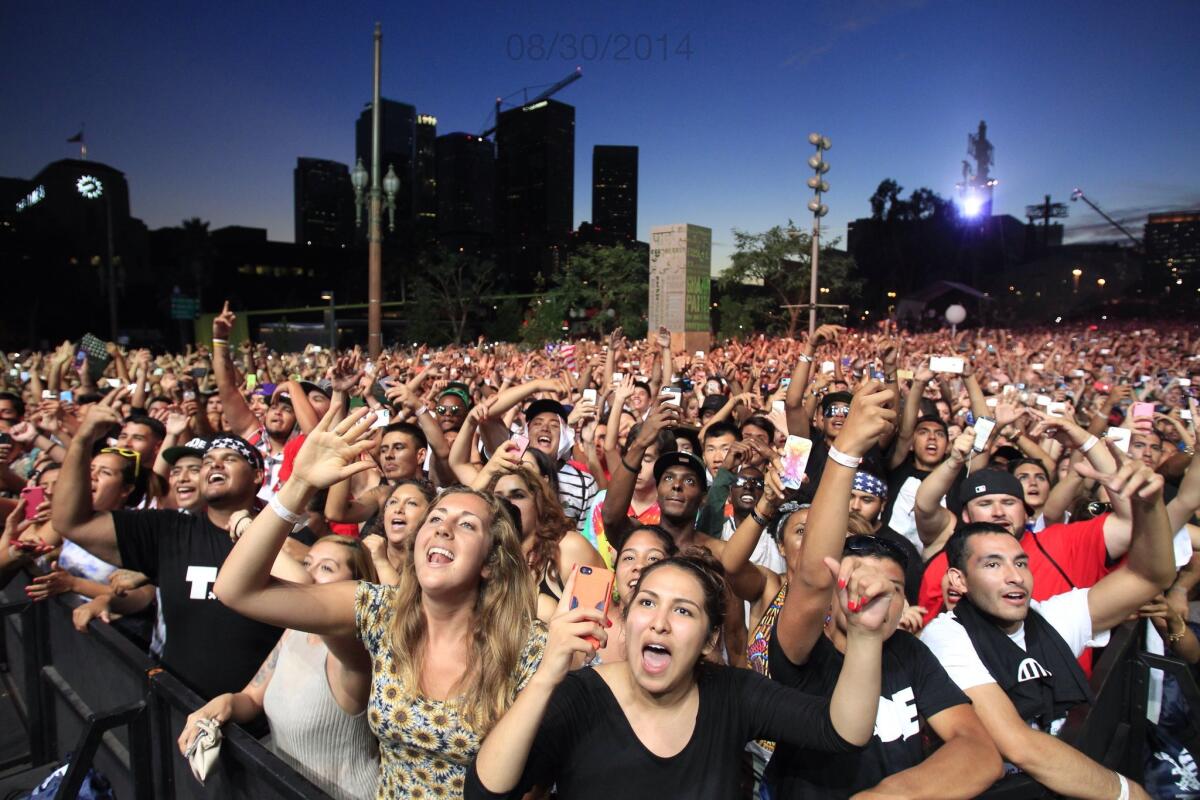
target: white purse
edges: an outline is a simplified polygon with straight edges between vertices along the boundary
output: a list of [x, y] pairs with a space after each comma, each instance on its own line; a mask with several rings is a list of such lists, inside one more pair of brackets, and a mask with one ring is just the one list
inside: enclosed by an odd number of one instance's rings
[[189, 762], [193, 775], [202, 784], [218, 760], [220, 752], [220, 744], [223, 737], [221, 726], [213, 719], [200, 719], [195, 723], [199, 731], [197, 736], [191, 743], [184, 754]]

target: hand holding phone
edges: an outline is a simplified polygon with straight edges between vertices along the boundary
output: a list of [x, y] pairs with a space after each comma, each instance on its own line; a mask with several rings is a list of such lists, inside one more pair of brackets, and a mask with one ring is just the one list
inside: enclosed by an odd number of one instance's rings
[[1132, 433], [1131, 429], [1116, 427], [1109, 427], [1105, 433], [1105, 438], [1112, 440], [1117, 448], [1123, 453], [1128, 454]]
[[43, 487], [33, 486], [25, 486], [20, 493], [26, 503], [24, 511], [25, 519], [30, 520], [34, 519], [41, 504], [45, 502], [45, 491]]
[[960, 357], [933, 356], [930, 360], [930, 370], [935, 373], [945, 373], [962, 374], [964, 371], [964, 359]]
[[781, 475], [781, 481], [785, 489], [799, 489], [802, 484], [812, 447], [812, 441], [806, 438], [794, 435], [789, 435], [784, 445], [782, 457], [783, 467]]
[[[597, 609], [606, 619], [611, 599], [614, 573], [604, 568], [578, 564], [574, 580], [569, 609], [574, 609], [580, 607]], [[596, 649], [600, 649], [600, 641], [591, 635], [582, 637]]]
[[975, 453], [982, 453], [986, 450], [988, 442], [997, 422], [993, 418], [987, 417], [981, 417], [976, 419], [974, 424], [975, 438], [972, 448]]

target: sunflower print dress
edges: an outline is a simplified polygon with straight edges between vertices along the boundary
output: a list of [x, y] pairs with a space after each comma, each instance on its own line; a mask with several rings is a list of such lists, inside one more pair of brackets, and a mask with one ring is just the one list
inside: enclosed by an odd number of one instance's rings
[[[368, 722], [379, 743], [381, 760], [377, 799], [448, 800], [462, 798], [467, 768], [478, 752], [482, 738], [460, 714], [455, 704], [426, 698], [405, 686], [392, 656], [388, 635], [395, 612], [395, 587], [360, 582], [356, 591], [356, 618], [357, 634], [372, 660], [372, 681], [367, 713]], [[546, 641], [546, 629], [535, 620], [514, 672], [514, 694], [524, 688], [539, 666]]]

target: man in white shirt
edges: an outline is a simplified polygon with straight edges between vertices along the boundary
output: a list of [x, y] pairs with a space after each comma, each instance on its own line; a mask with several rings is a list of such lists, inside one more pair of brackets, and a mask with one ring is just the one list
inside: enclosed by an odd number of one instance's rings
[[1073, 590], [1037, 604], [1031, 603], [1032, 580], [1027, 555], [1016, 538], [1002, 526], [989, 523], [967, 524], [947, 544], [950, 586], [965, 595], [955, 610], [941, 615], [926, 628], [921, 640], [934, 652], [952, 679], [966, 692], [1005, 760], [1053, 791], [1073, 797], [1105, 799], [1149, 796], [1135, 783], [1107, 769], [1055, 737], [1070, 702], [1086, 698], [1087, 686], [1073, 658], [1170, 584], [1174, 577], [1171, 530], [1162, 495], [1163, 479], [1140, 462], [1129, 462], [1113, 475], [1100, 477], [1108, 492], [1132, 501], [1134, 534], [1127, 563], [1088, 589]]

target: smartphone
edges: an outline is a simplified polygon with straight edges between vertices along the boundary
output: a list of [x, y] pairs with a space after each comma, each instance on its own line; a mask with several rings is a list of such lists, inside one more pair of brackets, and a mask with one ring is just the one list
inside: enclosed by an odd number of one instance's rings
[[974, 452], [982, 453], [986, 450], [988, 442], [994, 429], [996, 424], [995, 420], [989, 417], [981, 417], [974, 422], [975, 439], [972, 448]]
[[1187, 421], [1192, 421], [1193, 417], [1191, 411], [1188, 409], [1183, 409], [1179, 411], [1180, 419]]
[[623, 382], [625, 377], [624, 373], [620, 372], [613, 372], [612, 375], [612, 385], [618, 385]]
[[1049, 396], [1041, 394], [1035, 395], [1035, 404], [1041, 406], [1046, 407], [1050, 406], [1052, 402], [1052, 398]]
[[994, 396], [990, 396], [985, 399], [985, 405], [989, 408], [996, 408], [999, 403], [999, 398]]
[[370, 430], [372, 430], [385, 427], [391, 423], [391, 410], [385, 407], [375, 411], [376, 419], [374, 423], [370, 426]]
[[1181, 377], [1177, 379], [1178, 385], [1185, 387], [1190, 387], [1193, 383], [1189, 377]]
[[8, 445], [14, 443], [12, 437], [7, 433], [0, 432], [0, 445]]
[[911, 370], [902, 369], [898, 369], [896, 375], [897, 373], [897, 379], [901, 381], [906, 380], [913, 380], [915, 377], [915, 373]]
[[45, 400], [50, 399], [54, 399], [55, 396], [53, 390], [44, 389], [42, 392], [42, 399]]
[[665, 388], [661, 390], [660, 395], [664, 397], [664, 405], [676, 406], [677, 408], [681, 406], [681, 400], [682, 394], [679, 389], [669, 388]]
[[1071, 377], [1075, 377], [1077, 378], [1081, 377], [1085, 377], [1086, 372], [1085, 374], [1084, 370], [1076, 369], [1071, 372]]
[[521, 459], [522, 458], [529, 446], [529, 436], [522, 434], [516, 434], [511, 437], [511, 441], [517, 446], [516, 458]]
[[1035, 371], [1041, 371], [1045, 369], [1045, 363], [1031, 363], [1031, 369]]
[[123, 385], [119, 378], [111, 378], [106, 380], [109, 387], [115, 389], [122, 388]]
[[22, 489], [20, 493], [26, 502], [25, 512], [25, 520], [33, 519], [36, 515], [38, 507], [45, 501], [45, 491], [43, 487], [31, 486], [27, 486]]
[[1060, 418], [1065, 418], [1066, 414], [1066, 403], [1060, 402], [1051, 402], [1046, 408], [1046, 413], [1050, 416]]
[[582, 395], [582, 399], [593, 404], [597, 403], [598, 397], [597, 390], [592, 388], [583, 389]]
[[[604, 568], [585, 565], [578, 565], [569, 609], [581, 607], [598, 609], [606, 619], [611, 598], [614, 573]], [[601, 643], [594, 636], [582, 637], [591, 643], [598, 650]]]
[[780, 387], [786, 388], [790, 387], [791, 381], [791, 377], [786, 377], [780, 380]]
[[947, 373], [962, 374], [964, 370], [964, 359], [960, 357], [933, 356], [930, 360], [930, 370], [935, 373]]
[[777, 400], [772, 402], [772, 408], [773, 412], [781, 415], [786, 413], [785, 401]]
[[1132, 435], [1132, 431], [1126, 428], [1114, 427], [1109, 427], [1105, 434], [1106, 438], [1112, 440], [1118, 449], [1123, 453], [1128, 453]]
[[196, 399], [196, 392], [189, 390], [185, 390], [182, 395], [183, 401], [190, 401]]
[[832, 361], [823, 361], [821, 365], [821, 372], [826, 374], [835, 372], [836, 364]]
[[64, 391], [59, 391], [59, 398], [60, 402], [73, 403], [73, 392], [69, 390]]
[[193, 378], [199, 380], [203, 379], [207, 376], [209, 371], [208, 368], [200, 367], [189, 370], [188, 374]]
[[802, 484], [812, 447], [812, 441], [806, 438], [794, 435], [789, 435], [784, 445], [782, 456], [783, 468], [781, 479], [783, 486], [788, 489], [799, 489]]
[[1142, 417], [1153, 418], [1155, 411], [1155, 406], [1153, 403], [1141, 402], [1132, 404], [1131, 417], [1135, 419]]

